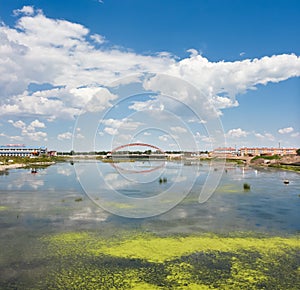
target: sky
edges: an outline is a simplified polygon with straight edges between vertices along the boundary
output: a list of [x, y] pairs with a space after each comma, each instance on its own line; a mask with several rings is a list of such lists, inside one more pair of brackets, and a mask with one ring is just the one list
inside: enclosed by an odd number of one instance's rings
[[44, 146], [51, 150], [66, 151], [91, 151], [111, 150], [120, 145], [140, 142], [154, 145], [164, 150], [210, 150], [219, 146], [246, 147], [300, 147], [300, 2], [296, 0], [283, 1], [271, 0], [236, 1], [196, 0], [187, 1], [155, 0], [67, 0], [63, 1], [53, 0], [0, 0], [0, 145], [17, 144]]

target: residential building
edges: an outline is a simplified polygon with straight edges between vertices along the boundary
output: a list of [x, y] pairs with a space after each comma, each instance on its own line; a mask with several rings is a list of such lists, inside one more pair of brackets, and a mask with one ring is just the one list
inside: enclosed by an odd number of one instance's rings
[[237, 152], [236, 148], [230, 147], [221, 147], [223, 148], [218, 148], [214, 149], [212, 153], [211, 154], [212, 157], [226, 157], [228, 158], [233, 156], [237, 156]]
[[297, 155], [296, 148], [269, 148], [265, 147], [261, 148], [253, 148], [243, 147], [245, 148], [241, 148], [240, 151], [241, 156], [259, 156], [268, 155], [272, 156], [273, 155], [281, 155], [279, 156], [288, 155]]

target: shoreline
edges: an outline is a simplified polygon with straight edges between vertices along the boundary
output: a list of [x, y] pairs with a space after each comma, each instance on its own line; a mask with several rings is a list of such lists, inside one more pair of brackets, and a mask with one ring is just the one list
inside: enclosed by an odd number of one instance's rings
[[0, 171], [5, 171], [11, 169], [15, 169], [22, 168], [26, 166], [26, 164], [22, 164], [18, 163], [19, 164], [14, 164], [0, 165]]
[[56, 163], [57, 162], [51, 161], [53, 162], [36, 162], [24, 164], [25, 163], [18, 163], [12, 164], [0, 165], [0, 172], [1, 172], [12, 169], [17, 169], [26, 167], [31, 166], [37, 166], [52, 165]]

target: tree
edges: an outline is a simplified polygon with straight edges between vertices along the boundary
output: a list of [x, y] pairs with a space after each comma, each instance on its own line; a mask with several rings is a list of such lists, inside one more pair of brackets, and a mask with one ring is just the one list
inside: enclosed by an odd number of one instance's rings
[[300, 156], [300, 148], [296, 150], [297, 155]]

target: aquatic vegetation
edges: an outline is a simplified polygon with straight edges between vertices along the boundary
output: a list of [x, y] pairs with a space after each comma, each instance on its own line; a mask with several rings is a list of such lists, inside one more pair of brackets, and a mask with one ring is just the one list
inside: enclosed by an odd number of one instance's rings
[[165, 177], [163, 178], [159, 178], [159, 183], [161, 184], [162, 183], [166, 183], [167, 182], [167, 178]]
[[244, 191], [249, 191], [251, 187], [250, 184], [246, 183], [243, 184]]
[[83, 201], [83, 198], [81, 197], [77, 198], [76, 197], [75, 202], [77, 202]]
[[129, 204], [117, 202], [105, 202], [103, 203], [104, 207], [106, 207], [120, 209], [126, 209], [133, 208], [134, 206]]
[[221, 193], [241, 193], [241, 191], [239, 187], [237, 185], [233, 184], [224, 184], [226, 185], [222, 185], [217, 188], [216, 192]]
[[214, 235], [161, 237], [149, 234], [136, 234], [132, 236], [127, 235], [111, 238], [104, 238], [95, 233], [81, 232], [71, 232], [47, 236], [41, 240], [46, 243], [49, 254], [52, 258], [53, 268], [46, 282], [49, 289], [65, 289], [69, 287], [73, 289], [227, 289], [282, 289], [297, 289], [300, 284], [299, 272], [300, 248], [300, 237], [257, 237], [250, 234], [245, 236], [239, 235], [220, 236]]
[[8, 208], [7, 206], [0, 206], [0, 211], [4, 211], [9, 209]]

